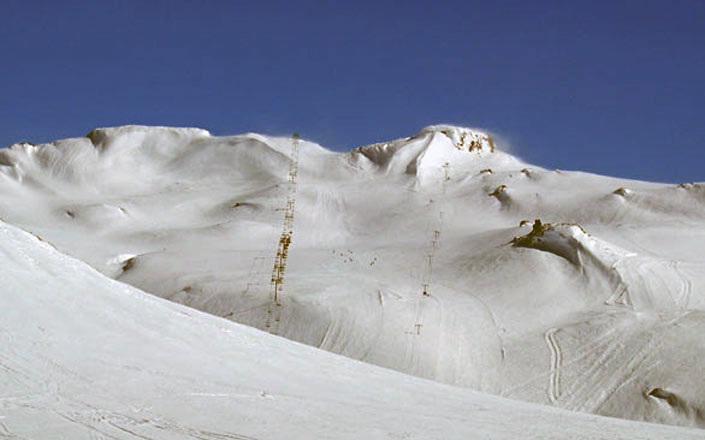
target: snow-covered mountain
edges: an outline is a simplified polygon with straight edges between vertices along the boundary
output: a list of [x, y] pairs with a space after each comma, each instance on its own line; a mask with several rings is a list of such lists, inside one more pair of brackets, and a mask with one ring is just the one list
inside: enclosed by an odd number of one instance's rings
[[80, 261], [62, 254], [48, 243], [0, 221], [0, 306], [3, 313], [0, 333], [0, 437], [10, 439], [233, 439], [390, 438], [595, 439], [599, 438], [686, 439], [703, 438], [699, 430], [631, 422], [576, 413], [510, 400], [412, 377], [321, 351], [160, 299], [125, 284], [107, 278]]
[[[699, 337], [705, 330], [705, 261], [701, 252], [705, 243], [705, 185], [667, 185], [534, 167], [503, 151], [490, 136], [473, 129], [433, 125], [411, 137], [335, 153], [303, 140], [252, 134], [216, 138], [204, 130], [129, 126], [94, 130], [89, 135], [38, 146], [19, 144], [0, 151], [0, 217], [52, 243], [60, 252], [82, 260], [106, 276], [186, 306], [364, 362], [456, 386], [572, 410], [644, 421], [705, 427], [705, 393], [699, 377], [705, 366], [705, 346]], [[82, 331], [73, 327], [70, 310], [56, 310], [53, 324], [79, 334], [125, 328], [135, 342], [144, 331], [159, 348], [159, 334], [171, 343], [180, 331], [198, 356], [227, 364], [215, 336], [194, 330], [203, 321], [258, 335], [272, 357], [281, 349], [283, 365], [301, 351], [311, 375], [290, 380], [309, 381], [325, 368], [312, 366], [326, 355], [157, 300], [124, 300], [108, 312], [132, 317], [123, 324], [89, 320]], [[63, 271], [39, 258], [33, 267], [43, 275], [15, 282], [15, 291], [1, 290], [9, 307], [22, 289], [61, 283]], [[150, 313], [150, 307], [193, 313], [192, 324], [175, 330], [175, 317]], [[101, 277], [103, 287], [72, 289], [89, 296], [91, 291], [133, 290]], [[153, 353], [140, 360], [148, 349], [136, 348], [131, 359], [148, 369]], [[77, 347], [62, 360], [76, 362], [90, 355]], [[92, 360], [105, 363], [117, 362], [119, 355], [100, 353]], [[14, 326], [11, 331], [31, 342], [39, 337]], [[2, 263], [2, 275], [14, 280], [14, 265]], [[439, 393], [475, 394], [438, 384]], [[24, 247], [3, 249], [9, 262]], [[331, 357], [355, 370], [373, 368]], [[255, 368], [243, 374], [273, 380]], [[49, 319], [53, 305], [31, 322]], [[106, 304], [81, 305], [84, 314]], [[71, 286], [90, 282], [76, 276]], [[76, 292], [69, 302], [82, 302]], [[386, 372], [401, 381], [413, 380]]]

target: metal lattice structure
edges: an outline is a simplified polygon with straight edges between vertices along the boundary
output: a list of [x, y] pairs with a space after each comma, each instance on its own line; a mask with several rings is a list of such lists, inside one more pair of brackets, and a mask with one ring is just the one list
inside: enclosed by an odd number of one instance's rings
[[288, 251], [292, 241], [295, 207], [296, 185], [298, 165], [298, 150], [300, 139], [297, 133], [294, 133], [292, 140], [290, 155], [290, 161], [287, 185], [287, 194], [284, 212], [284, 218], [282, 231], [275, 256], [271, 280], [273, 291], [273, 301], [275, 305], [280, 306], [280, 299], [282, 290], [288, 255]]

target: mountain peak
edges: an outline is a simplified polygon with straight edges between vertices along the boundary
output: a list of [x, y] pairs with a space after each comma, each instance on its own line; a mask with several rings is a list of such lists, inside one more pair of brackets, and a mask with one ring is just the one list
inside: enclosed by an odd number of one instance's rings
[[485, 161], [499, 162], [516, 161], [513, 157], [495, 151], [495, 144], [491, 135], [476, 129], [442, 124], [428, 126], [422, 129], [414, 136], [357, 148], [354, 153], [359, 153], [379, 168], [388, 173], [414, 175], [424, 180], [432, 175], [436, 176], [431, 180], [436, 180], [442, 167], [449, 164], [458, 170], [462, 170], [466, 173], [476, 169], [489, 167]]
[[479, 130], [470, 128], [443, 124], [431, 125], [424, 128], [418, 133], [421, 135], [431, 133], [439, 133], [449, 138], [458, 150], [477, 151], [488, 151], [493, 152], [495, 148], [494, 140], [492, 136]]

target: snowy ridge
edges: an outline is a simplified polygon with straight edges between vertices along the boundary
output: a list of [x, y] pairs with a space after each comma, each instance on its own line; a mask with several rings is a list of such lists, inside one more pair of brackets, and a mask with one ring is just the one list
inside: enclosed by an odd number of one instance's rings
[[[515, 245], [551, 252], [569, 261], [594, 281], [601, 276], [604, 282], [610, 286], [612, 293], [605, 303], [609, 305], [616, 304], [626, 305], [638, 311], [655, 310], [687, 309], [690, 305], [691, 287], [687, 278], [679, 271], [677, 262], [663, 260], [629, 251], [590, 236], [578, 225], [561, 224], [557, 225], [543, 225], [523, 237], [515, 239]], [[590, 275], [590, 271], [597, 272]]]
[[612, 196], [622, 207], [621, 212], [626, 211], [625, 205], [643, 216], [652, 218], [662, 215], [672, 216], [682, 222], [688, 222], [694, 218], [702, 218], [705, 205], [705, 186], [701, 184], [689, 183], [648, 190], [637, 190], [621, 187], [614, 191]]

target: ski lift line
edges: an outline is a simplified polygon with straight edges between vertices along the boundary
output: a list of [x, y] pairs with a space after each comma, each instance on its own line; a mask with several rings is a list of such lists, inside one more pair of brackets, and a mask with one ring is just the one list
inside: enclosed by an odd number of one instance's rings
[[450, 179], [450, 166], [447, 161], [443, 166], [443, 177], [441, 185], [441, 196], [438, 201], [440, 203], [434, 204], [439, 207], [437, 223], [433, 229], [433, 237], [427, 250], [424, 256], [425, 260], [424, 269], [422, 275], [423, 296], [430, 296], [429, 291], [429, 286], [431, 282], [433, 271], [433, 260], [437, 252], [440, 248], [441, 233], [443, 225], [444, 212], [441, 206], [446, 197], [447, 183]]
[[[294, 134], [291, 145], [289, 169], [287, 181], [287, 193], [285, 205], [282, 230], [274, 260], [271, 282], [273, 289], [273, 302], [276, 306], [280, 306], [280, 297], [282, 289], [287, 262], [289, 246], [291, 245], [295, 210], [295, 201], [297, 174], [298, 168], [299, 138], [298, 134]], [[275, 321], [280, 321], [276, 316]]]

